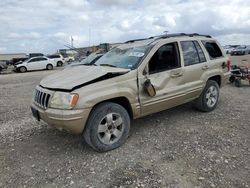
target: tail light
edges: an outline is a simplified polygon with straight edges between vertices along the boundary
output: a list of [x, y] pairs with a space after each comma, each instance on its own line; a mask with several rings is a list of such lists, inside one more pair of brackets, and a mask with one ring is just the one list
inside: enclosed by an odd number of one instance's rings
[[227, 68], [229, 72], [231, 69], [231, 61], [229, 60], [227, 60]]

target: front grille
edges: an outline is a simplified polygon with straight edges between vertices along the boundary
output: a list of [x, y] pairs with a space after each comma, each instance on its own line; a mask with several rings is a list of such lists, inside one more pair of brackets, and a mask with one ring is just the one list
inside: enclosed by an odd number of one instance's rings
[[49, 94], [36, 89], [35, 88], [34, 95], [34, 103], [40, 107], [44, 109], [47, 109], [50, 97], [52, 96]]

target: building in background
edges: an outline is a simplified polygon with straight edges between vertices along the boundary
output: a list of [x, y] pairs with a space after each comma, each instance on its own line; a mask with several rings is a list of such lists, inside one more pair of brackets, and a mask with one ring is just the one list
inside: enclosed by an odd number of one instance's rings
[[12, 54], [0, 54], [0, 61], [10, 61], [16, 58], [26, 58], [27, 56], [27, 54], [23, 53], [14, 53]]

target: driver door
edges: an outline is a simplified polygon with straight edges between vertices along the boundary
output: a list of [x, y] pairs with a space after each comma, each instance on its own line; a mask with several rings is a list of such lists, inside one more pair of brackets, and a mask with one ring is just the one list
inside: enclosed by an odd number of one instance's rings
[[[173, 42], [164, 44], [160, 46], [155, 46], [145, 59], [146, 63], [144, 68], [138, 71], [139, 93], [139, 97], [141, 106], [141, 115], [147, 115], [152, 113], [157, 112], [179, 105], [185, 101], [185, 95], [184, 82], [183, 78], [184, 70], [181, 64], [180, 58], [179, 47], [177, 42]], [[144, 85], [146, 80], [150, 80], [155, 90], [155, 96], [149, 96], [146, 90]]]

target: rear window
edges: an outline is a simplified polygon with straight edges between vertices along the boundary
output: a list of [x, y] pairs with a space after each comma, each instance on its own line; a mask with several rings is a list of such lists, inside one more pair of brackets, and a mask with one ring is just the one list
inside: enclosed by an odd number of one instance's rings
[[202, 42], [206, 49], [210, 57], [210, 59], [213, 59], [223, 57], [223, 55], [219, 47], [216, 42], [212, 41], [202, 41]]

